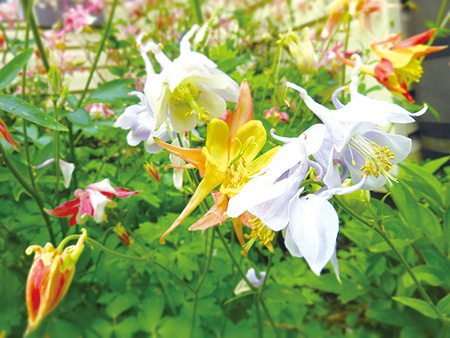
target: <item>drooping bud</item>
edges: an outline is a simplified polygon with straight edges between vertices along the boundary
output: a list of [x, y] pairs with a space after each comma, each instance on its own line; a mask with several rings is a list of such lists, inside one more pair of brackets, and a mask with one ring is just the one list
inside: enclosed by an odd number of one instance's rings
[[154, 163], [147, 163], [143, 165], [148, 174], [159, 183], [161, 182], [159, 174], [158, 169]]
[[82, 229], [82, 235], [80, 236], [76, 245], [69, 246], [63, 250], [63, 248], [68, 239], [63, 240], [56, 250], [51, 243], [47, 243], [44, 248], [37, 245], [33, 245], [27, 248], [26, 253], [29, 255], [35, 252], [35, 257], [27, 278], [26, 293], [26, 298], [28, 313], [28, 324], [25, 336], [35, 330], [43, 319], [58, 305], [66, 293], [72, 280], [75, 270], [75, 265], [83, 249], [87, 236], [86, 230]]
[[129, 236], [126, 230], [123, 225], [119, 222], [114, 228], [113, 230], [117, 235], [122, 244], [128, 247], [133, 243], [133, 239]]
[[296, 65], [302, 72], [306, 72], [311, 71], [317, 68], [317, 57], [315, 53], [314, 48], [311, 42], [310, 35], [308, 26], [302, 30], [300, 34], [290, 31], [284, 35], [281, 36], [281, 42], [287, 46], [292, 57]]

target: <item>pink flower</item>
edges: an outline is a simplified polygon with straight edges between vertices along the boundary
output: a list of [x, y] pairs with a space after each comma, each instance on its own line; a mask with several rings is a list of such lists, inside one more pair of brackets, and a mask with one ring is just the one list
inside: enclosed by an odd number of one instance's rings
[[263, 117], [269, 120], [269, 121], [277, 123], [279, 121], [286, 122], [287, 120], [288, 122], [289, 116], [286, 112], [280, 112], [278, 106], [276, 106], [269, 109], [270, 110], [265, 110], [264, 113]]
[[117, 204], [112, 201], [112, 197], [124, 198], [134, 194], [140, 193], [142, 191], [131, 191], [120, 187], [114, 188], [111, 185], [109, 179], [105, 179], [102, 181], [88, 185], [85, 190], [77, 189], [74, 193], [74, 195], [77, 199], [65, 202], [52, 210], [45, 209], [46, 212], [51, 215], [57, 217], [65, 217], [70, 216], [69, 221], [69, 225], [82, 224], [86, 222], [89, 215], [98, 223], [102, 221], [105, 217], [104, 210], [106, 206], [113, 207]]
[[66, 33], [74, 31], [79, 33], [87, 26], [92, 24], [96, 19], [96, 18], [89, 14], [91, 10], [90, 8], [84, 8], [81, 4], [77, 4], [76, 8], [70, 8], [67, 12], [63, 14], [64, 25], [64, 32]]
[[102, 103], [95, 103], [91, 105], [87, 105], [85, 108], [89, 113], [91, 117], [99, 117], [104, 118], [114, 114], [115, 113], [111, 110], [107, 109], [105, 105]]

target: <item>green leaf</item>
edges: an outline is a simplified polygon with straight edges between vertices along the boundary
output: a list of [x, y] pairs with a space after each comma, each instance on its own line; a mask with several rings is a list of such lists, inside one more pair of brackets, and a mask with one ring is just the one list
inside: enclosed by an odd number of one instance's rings
[[33, 48], [29, 48], [16, 56], [2, 68], [0, 70], [0, 90], [4, 88], [10, 84], [17, 76], [19, 74], [23, 67], [28, 61], [32, 55], [34, 50]]
[[[445, 281], [445, 277], [443, 271], [436, 267], [423, 265], [421, 266], [417, 266], [412, 269], [417, 279], [422, 282], [422, 281], [427, 283], [433, 286], [437, 286], [441, 284]], [[409, 287], [414, 285], [412, 278], [408, 272], [403, 275], [402, 281], [405, 288]]]
[[92, 121], [88, 113], [85, 109], [81, 108], [78, 109], [78, 110], [72, 113], [67, 113], [66, 117], [73, 123], [81, 127], [85, 127], [92, 126]]
[[422, 168], [426, 171], [431, 174], [433, 174], [443, 165], [449, 160], [450, 160], [450, 156], [445, 156], [431, 161], [423, 165]]
[[106, 309], [106, 312], [110, 317], [115, 318], [123, 312], [127, 310], [137, 303], [137, 297], [131, 294], [122, 294], [117, 297], [109, 304], [108, 305]]
[[279, 284], [269, 284], [263, 293], [264, 297], [273, 300], [279, 301], [283, 301], [299, 303], [308, 303], [307, 299], [300, 293], [300, 291], [291, 287]]
[[442, 187], [438, 179], [424, 169], [416, 165], [412, 164], [400, 164], [401, 168], [409, 175], [405, 179], [411, 180], [411, 183], [418, 182], [423, 183], [419, 186], [421, 187], [420, 192], [430, 197], [432, 201], [438, 201], [442, 207], [443, 199], [441, 193]]
[[10, 113], [18, 116], [30, 121], [43, 127], [59, 131], [67, 131], [69, 130], [52, 118], [50, 116], [33, 105], [19, 98], [12, 96], [8, 95], [0, 94], [0, 108]]
[[443, 298], [437, 303], [437, 307], [440, 312], [444, 314], [450, 315], [450, 294], [449, 294]]
[[134, 90], [135, 79], [130, 78], [122, 78], [124, 79], [119, 79], [108, 82], [101, 85], [95, 90], [94, 90], [90, 96], [83, 104], [84, 106], [95, 103], [111, 103], [117, 106], [122, 106], [124, 101], [128, 102], [137, 102], [137, 98], [128, 96], [129, 93]]
[[428, 317], [436, 319], [439, 318], [436, 312], [435, 312], [430, 304], [420, 299], [413, 298], [407, 297], [393, 297], [394, 300], [403, 304], [419, 312]]

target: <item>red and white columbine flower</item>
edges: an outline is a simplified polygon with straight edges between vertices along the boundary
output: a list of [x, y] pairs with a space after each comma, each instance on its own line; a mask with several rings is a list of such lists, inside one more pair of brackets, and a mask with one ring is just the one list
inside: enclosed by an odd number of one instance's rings
[[79, 238], [77, 244], [70, 246], [63, 250], [66, 240], [62, 241], [58, 248], [55, 249], [51, 243], [47, 243], [44, 248], [38, 245], [33, 245], [27, 248], [26, 253], [29, 255], [35, 252], [35, 257], [27, 278], [26, 293], [26, 298], [28, 313], [28, 324], [25, 336], [35, 330], [42, 320], [45, 317], [53, 311], [65, 295], [71, 283], [75, 270], [75, 265], [80, 255], [84, 248], [84, 243], [87, 237], [86, 229], [82, 229], [83, 234]]
[[74, 192], [74, 196], [78, 198], [64, 203], [52, 210], [44, 209], [49, 214], [58, 217], [65, 217], [70, 216], [69, 221], [69, 225], [82, 224], [86, 222], [89, 215], [98, 223], [104, 219], [104, 210], [106, 206], [113, 207], [117, 204], [112, 199], [112, 197], [124, 198], [134, 194], [140, 193], [142, 191], [131, 191], [120, 187], [114, 188], [111, 185], [109, 179], [105, 179], [102, 181], [88, 185], [85, 190], [78, 189]]

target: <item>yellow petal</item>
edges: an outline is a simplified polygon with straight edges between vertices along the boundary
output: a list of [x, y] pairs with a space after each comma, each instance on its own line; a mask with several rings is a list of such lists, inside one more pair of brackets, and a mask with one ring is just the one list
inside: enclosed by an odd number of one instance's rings
[[242, 156], [242, 157], [247, 164], [252, 161], [257, 155], [265, 144], [267, 138], [267, 134], [263, 126], [261, 121], [253, 120], [246, 123], [238, 129], [236, 136], [232, 142], [230, 158], [230, 162], [238, 156]]
[[215, 203], [213, 207], [201, 218], [191, 226], [188, 229], [192, 231], [197, 230], [205, 230], [213, 226], [221, 224], [227, 220], [227, 217], [223, 214], [226, 212], [228, 205], [228, 196], [224, 195], [218, 191], [212, 192]]
[[216, 119], [212, 119], [207, 128], [206, 146], [203, 149], [203, 155], [206, 156], [208, 162], [211, 162], [216, 169], [220, 171], [225, 171], [228, 165], [228, 149], [229, 129], [227, 124], [223, 121], [215, 118]]
[[394, 68], [401, 68], [408, 64], [414, 56], [414, 54], [410, 48], [397, 48], [389, 50], [382, 48], [375, 47], [373, 49], [376, 54], [381, 58], [385, 58], [392, 62]]
[[186, 207], [175, 221], [170, 227], [163, 235], [160, 240], [161, 245], [165, 243], [164, 238], [182, 222], [183, 222], [185, 218], [191, 214], [191, 213], [205, 198], [215, 187], [222, 183], [225, 178], [225, 173], [213, 169], [207, 164], [206, 169], [206, 173], [203, 179], [197, 188]]
[[256, 174], [263, 168], [264, 168], [269, 165], [269, 164], [276, 153], [280, 148], [280, 146], [278, 146], [271, 149], [262, 155], [260, 156], [255, 160], [248, 164], [247, 168], [249, 172], [249, 176], [252, 176]]

